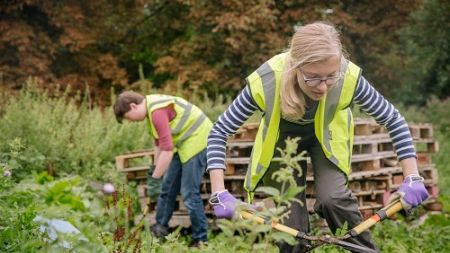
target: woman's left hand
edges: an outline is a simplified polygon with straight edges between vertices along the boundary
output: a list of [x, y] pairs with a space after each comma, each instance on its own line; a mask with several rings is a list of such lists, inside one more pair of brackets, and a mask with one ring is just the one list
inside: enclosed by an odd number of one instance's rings
[[399, 187], [398, 191], [393, 194], [390, 198], [390, 202], [395, 200], [400, 199], [400, 200], [405, 211], [409, 214], [411, 214], [412, 210], [426, 200], [429, 196], [427, 191], [423, 182], [424, 178], [416, 174], [412, 174], [407, 176], [400, 187]]

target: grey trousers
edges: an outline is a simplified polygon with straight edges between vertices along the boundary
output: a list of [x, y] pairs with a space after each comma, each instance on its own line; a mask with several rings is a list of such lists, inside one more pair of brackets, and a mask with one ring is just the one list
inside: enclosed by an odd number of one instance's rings
[[[347, 179], [344, 173], [335, 165], [327, 159], [318, 141], [315, 136], [313, 124], [302, 126], [282, 120], [279, 139], [277, 147], [284, 148], [286, 138], [300, 136], [299, 148], [298, 152], [305, 150], [310, 154], [314, 175], [314, 185], [316, 196], [316, 201], [314, 207], [315, 212], [320, 216], [325, 219], [332, 233], [335, 233], [338, 228], [342, 228], [346, 221], [349, 229], [354, 227], [362, 221], [362, 217], [358, 207], [357, 199], [347, 187]], [[305, 192], [302, 192], [296, 197], [304, 203], [303, 207], [298, 202], [292, 202], [289, 217], [282, 222], [288, 226], [307, 233], [310, 229]], [[348, 239], [347, 241], [373, 249], [378, 250], [371, 238], [370, 232], [365, 232], [357, 237]], [[270, 179], [273, 172], [280, 168], [279, 162], [272, 162], [269, 167], [268, 171], [263, 179], [263, 184], [267, 185], [276, 186], [276, 184]], [[301, 242], [294, 247], [284, 243], [279, 245], [280, 252], [303, 252], [304, 246]], [[306, 162], [302, 164], [303, 171], [302, 175], [297, 178], [297, 185], [305, 185], [306, 179]]]

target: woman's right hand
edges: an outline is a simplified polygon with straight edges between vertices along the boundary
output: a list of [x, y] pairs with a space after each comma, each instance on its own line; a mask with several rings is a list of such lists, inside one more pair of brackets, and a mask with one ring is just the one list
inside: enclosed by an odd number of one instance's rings
[[215, 215], [219, 218], [223, 218], [230, 219], [233, 217], [236, 206], [238, 202], [238, 200], [226, 190], [222, 191], [218, 191], [213, 193], [209, 200], [209, 203], [213, 206], [214, 212]]

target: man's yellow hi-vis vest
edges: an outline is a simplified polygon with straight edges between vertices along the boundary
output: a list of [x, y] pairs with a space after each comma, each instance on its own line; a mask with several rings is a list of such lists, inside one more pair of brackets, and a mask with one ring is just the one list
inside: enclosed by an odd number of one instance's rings
[[146, 96], [147, 109], [148, 113], [148, 121], [151, 137], [158, 139], [158, 134], [153, 124], [151, 114], [155, 110], [169, 106], [173, 106], [176, 113], [175, 118], [169, 122], [174, 145], [179, 156], [182, 163], [186, 162], [191, 158], [206, 148], [208, 135], [212, 127], [212, 123], [209, 119], [198, 107], [179, 97], [155, 94]]
[[[245, 180], [244, 187], [248, 191], [250, 202], [253, 197], [253, 193], [256, 187], [264, 175], [274, 155], [275, 146], [279, 135], [279, 127], [281, 115], [280, 104], [280, 94], [281, 78], [286, 58], [288, 53], [283, 53], [273, 57], [261, 66], [247, 78], [252, 97], [264, 114], [261, 120], [260, 125], [252, 152], [251, 159]], [[353, 63], [348, 61], [343, 72], [343, 78], [327, 92], [327, 93], [319, 102], [314, 119], [315, 134], [320, 143], [327, 158], [343, 171], [347, 176], [350, 172], [350, 168], [354, 131], [353, 118], [349, 106], [352, 100], [360, 73], [361, 69]]]

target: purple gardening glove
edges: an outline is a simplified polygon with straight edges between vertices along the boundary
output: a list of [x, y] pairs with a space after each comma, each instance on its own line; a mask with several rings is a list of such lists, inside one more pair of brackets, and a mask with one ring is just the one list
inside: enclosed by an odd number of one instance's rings
[[390, 198], [390, 202], [400, 199], [404, 210], [409, 214], [411, 214], [413, 209], [427, 199], [429, 195], [423, 183], [424, 178], [417, 174], [412, 174], [407, 176], [403, 182], [403, 184], [399, 187], [398, 191], [393, 194]]
[[230, 219], [233, 217], [236, 206], [238, 204], [238, 200], [226, 190], [222, 191], [213, 193], [209, 200], [209, 203], [213, 206], [214, 212], [215, 215], [219, 218], [223, 218]]

